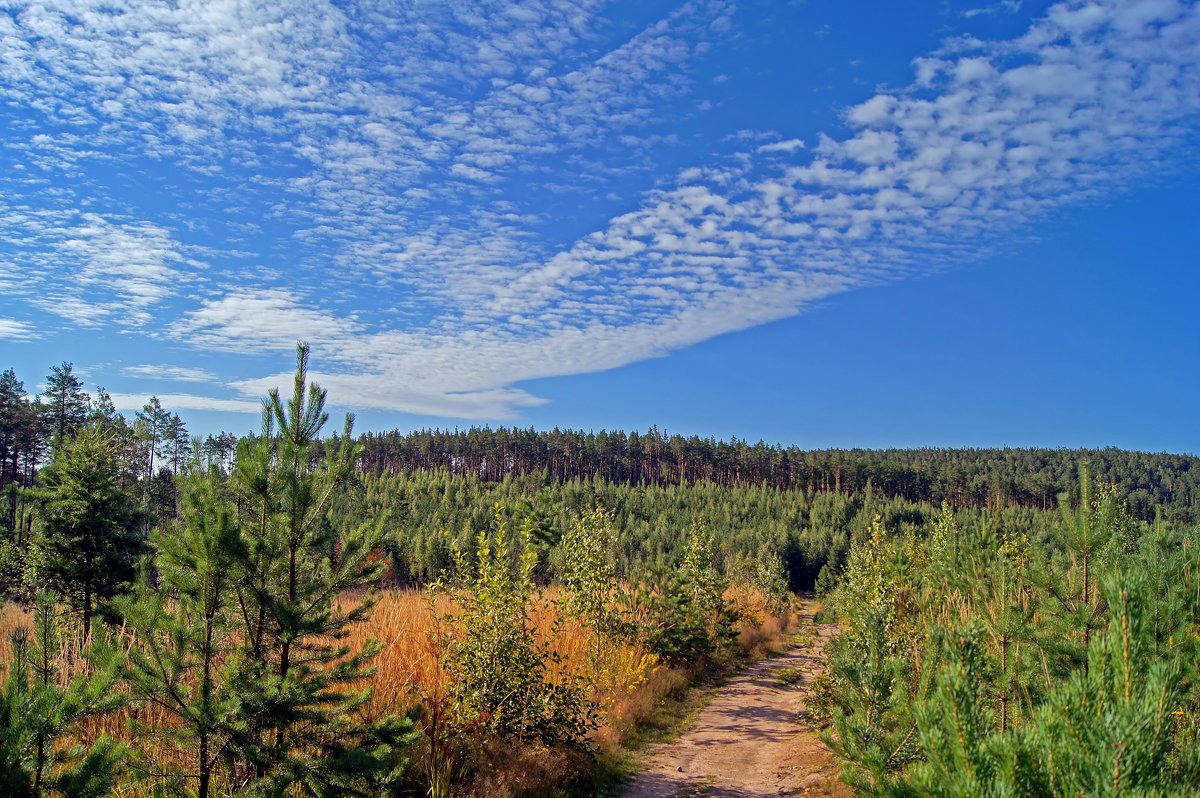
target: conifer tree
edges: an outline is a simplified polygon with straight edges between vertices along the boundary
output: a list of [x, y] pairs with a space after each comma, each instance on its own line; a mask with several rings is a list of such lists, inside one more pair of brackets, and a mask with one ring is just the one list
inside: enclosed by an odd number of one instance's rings
[[370, 698], [370, 688], [359, 688], [372, 673], [368, 663], [381, 649], [375, 642], [355, 653], [339, 643], [351, 625], [363, 619], [373, 603], [366, 599], [347, 608], [337, 601], [339, 595], [376, 583], [382, 567], [368, 559], [382, 536], [376, 523], [336, 531], [325, 516], [335, 492], [350, 475], [358, 451], [351, 436], [352, 417], [347, 415], [342, 436], [325, 444], [324, 455], [314, 464], [313, 450], [325, 421], [325, 391], [307, 381], [308, 345], [299, 345], [292, 397], [285, 404], [275, 389], [264, 404], [263, 436], [240, 442], [232, 485], [242, 505], [241, 531], [244, 542], [237, 561], [236, 609], [244, 651], [229, 674], [240, 704], [231, 744], [239, 756], [254, 766], [262, 791], [292, 785], [310, 795], [345, 795], [384, 787], [399, 780], [405, 763], [402, 752], [412, 737], [412, 720], [390, 716], [371, 723], [354, 715]]
[[109, 793], [116, 781], [123, 748], [102, 734], [89, 748], [78, 743], [68, 746], [62, 743], [85, 717], [114, 709], [122, 703], [122, 697], [112, 690], [116, 662], [73, 677], [63, 686], [62, 636], [59, 630], [55, 597], [48, 591], [42, 591], [36, 596], [32, 634], [23, 628], [12, 632], [11, 655], [0, 691], [0, 794], [10, 798], [38, 798], [50, 794], [71, 798], [98, 798]]
[[83, 389], [83, 383], [73, 374], [73, 363], [64, 362], [59, 366], [53, 366], [46, 380], [46, 389], [40, 397], [48, 420], [49, 433], [55, 441], [71, 436], [86, 423], [89, 407], [89, 397]]
[[1087, 465], [1080, 470], [1080, 494], [1078, 506], [1072, 510], [1065, 494], [1060, 496], [1061, 525], [1057, 529], [1057, 541], [1065, 550], [1065, 556], [1057, 563], [1051, 562], [1038, 580], [1046, 595], [1049, 612], [1046, 620], [1063, 628], [1049, 628], [1042, 637], [1044, 646], [1051, 655], [1057, 667], [1067, 673], [1080, 665], [1086, 674], [1089, 664], [1088, 652], [1092, 635], [1105, 626], [1107, 608], [1104, 595], [1098, 588], [1101, 566], [1105, 565], [1105, 556], [1111, 553], [1110, 542], [1113, 538], [1113, 523], [1121, 517], [1111, 505], [1102, 514], [1100, 505], [1094, 500]]
[[61, 438], [52, 464], [42, 471], [41, 507], [44, 518], [44, 529], [38, 545], [45, 557], [44, 573], [59, 591], [81, 610], [85, 641], [90, 634], [91, 622], [99, 603], [121, 592], [133, 579], [135, 559], [144, 551], [144, 541], [137, 531], [138, 515], [130, 500], [117, 483], [118, 471], [112, 440], [97, 424], [82, 428], [73, 438]]
[[886, 790], [906, 767], [920, 758], [914, 706], [928, 691], [930, 679], [937, 666], [936, 647], [926, 649], [923, 662], [916, 659], [914, 607], [906, 599], [920, 573], [908, 547], [893, 549], [879, 516], [870, 525], [871, 538], [852, 549], [844, 577], [833, 598], [846, 628], [830, 650], [829, 662], [835, 693], [831, 716], [834, 734], [825, 734], [825, 740], [839, 757], [851, 766], [843, 770], [842, 779], [859, 791], [874, 793]]
[[0, 376], [0, 488], [16, 480], [17, 473], [16, 464], [19, 456], [18, 431], [24, 420], [25, 411], [28, 407], [23, 382], [17, 379], [12, 369], [6, 369]]
[[1054, 689], [1025, 726], [1005, 734], [989, 733], [994, 728], [983, 690], [993, 666], [978, 644], [978, 632], [959, 636], [930, 696], [917, 710], [921, 747], [928, 761], [915, 765], [905, 781], [892, 784], [883, 792], [899, 796], [919, 795], [964, 798], [972, 796], [1069, 796], [1192, 795], [1200, 773], [1200, 745], [1178, 734], [1178, 723], [1190, 684], [1181, 677], [1185, 662], [1179, 651], [1166, 656], [1154, 656], [1154, 636], [1147, 599], [1149, 583], [1139, 568], [1101, 578], [1100, 588], [1111, 611], [1106, 629], [1093, 640], [1089, 650], [1090, 668], [1076, 671]]
[[157, 584], [144, 573], [135, 595], [117, 603], [127, 628], [135, 632], [137, 644], [129, 649], [123, 675], [135, 695], [175, 719], [160, 730], [176, 740], [187, 766], [177, 780], [194, 784], [197, 798], [207, 798], [218, 761], [230, 758], [233, 731], [238, 725], [239, 702], [222, 661], [235, 655], [237, 640], [233, 614], [235, 565], [244, 544], [237, 530], [235, 510], [210, 468], [197, 461], [185, 485], [182, 522], [175, 529], [157, 531], [152, 537]]

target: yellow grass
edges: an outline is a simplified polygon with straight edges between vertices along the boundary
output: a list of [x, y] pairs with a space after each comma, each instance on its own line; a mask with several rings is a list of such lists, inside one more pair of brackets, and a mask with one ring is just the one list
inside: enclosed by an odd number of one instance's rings
[[20, 628], [32, 629], [32, 622], [30, 613], [17, 604], [13, 603], [1, 603], [0, 608], [0, 664], [7, 664], [12, 657], [10, 636], [12, 632]]
[[[600, 712], [600, 725], [592, 737], [601, 748], [611, 750], [625, 743], [670, 696], [681, 694], [692, 678], [684, 669], [668, 667], [637, 643], [596, 641], [592, 630], [577, 623], [559, 623], [551, 593], [534, 608], [532, 632], [558, 652], [560, 662], [552, 668], [551, 678], [584, 677], [592, 690], [592, 698]], [[421, 591], [407, 590], [381, 593], [367, 620], [354, 627], [343, 643], [358, 651], [372, 638], [384, 645], [375, 661], [376, 671], [371, 680], [372, 699], [361, 712], [372, 717], [409, 710], [428, 696], [446, 695], [448, 677], [437, 661], [443, 634], [439, 619], [453, 610], [445, 597], [435, 600]], [[89, 719], [77, 736], [85, 743], [104, 733], [136, 745], [151, 754], [153, 770], [164, 772], [186, 764], [189, 754], [166, 740], [136, 739], [131, 722], [135, 719], [142, 728], [165, 728], [171, 720], [152, 707], [131, 705], [113, 714]], [[762, 598], [748, 592], [730, 596], [741, 609], [739, 641], [745, 653], [753, 657], [767, 652], [786, 633], [787, 619], [771, 617]], [[0, 670], [11, 660], [9, 634], [15, 628], [31, 626], [30, 614], [14, 604], [0, 605]], [[64, 682], [86, 665], [78, 658], [70, 657], [62, 675]], [[148, 795], [151, 784], [143, 783], [121, 791], [121, 795]], [[341, 600], [349, 607], [359, 599], [347, 597]], [[528, 757], [518, 759], [520, 768], [528, 768]]]

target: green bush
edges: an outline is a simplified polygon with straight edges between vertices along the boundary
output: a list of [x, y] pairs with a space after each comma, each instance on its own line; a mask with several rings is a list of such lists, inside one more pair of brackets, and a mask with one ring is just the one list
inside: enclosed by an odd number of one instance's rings
[[505, 509], [495, 504], [490, 528], [477, 533], [473, 559], [456, 549], [454, 574], [436, 586], [436, 592], [450, 597], [456, 606], [455, 612], [440, 618], [446, 633], [442, 643], [442, 661], [453, 681], [450, 693], [460, 724], [479, 720], [487, 731], [505, 739], [540, 741], [544, 743], [582, 743], [596, 722], [596, 714], [587, 696], [586, 686], [577, 679], [554, 680], [546, 666], [558, 656], [533, 635], [531, 612], [537, 595], [533, 577], [537, 562], [529, 523], [523, 524], [515, 538], [511, 537]]

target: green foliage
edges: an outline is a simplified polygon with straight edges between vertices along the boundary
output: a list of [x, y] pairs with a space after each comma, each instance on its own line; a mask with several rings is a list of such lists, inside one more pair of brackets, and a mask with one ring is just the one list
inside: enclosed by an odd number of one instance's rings
[[557, 570], [559, 579], [568, 592], [563, 607], [569, 616], [578, 618], [603, 635], [611, 635], [620, 628], [620, 619], [614, 611], [615, 597], [617, 589], [617, 572], [610, 554], [616, 539], [612, 524], [612, 514], [597, 507], [578, 515], [561, 538], [561, 564]]
[[34, 468], [43, 448], [45, 427], [42, 406], [27, 397], [24, 385], [10, 368], [0, 374], [0, 493], [5, 501], [0, 516], [0, 539], [11, 537], [19, 547], [27, 543], [25, 525], [25, 489], [30, 485]]
[[60, 795], [66, 798], [80, 798], [107, 795], [117, 778], [123, 749], [103, 735], [87, 748], [79, 744], [63, 747], [61, 740], [77, 729], [77, 724], [86, 717], [114, 709], [122, 700], [112, 689], [115, 664], [75, 677], [61, 688], [64, 645], [61, 618], [56, 614], [54, 596], [45, 590], [36, 597], [33, 635], [22, 629], [11, 635], [12, 655], [0, 693], [0, 794], [17, 798], [37, 798], [44, 795]]
[[803, 672], [796, 668], [789, 667], [782, 670], [777, 673], [776, 678], [780, 685], [787, 687], [795, 685], [799, 683], [803, 680]]
[[1103, 591], [1111, 613], [1107, 631], [1089, 652], [1090, 667], [1083, 673], [1075, 672], [1062, 688], [1051, 695], [1027, 733], [1035, 756], [1044, 770], [1044, 780], [1057, 795], [1121, 795], [1191, 791], [1200, 775], [1196, 751], [1182, 751], [1182, 763], [1172, 757], [1173, 715], [1182, 704], [1187, 686], [1180, 680], [1181, 661], [1175, 656], [1153, 657], [1153, 639], [1145, 599], [1146, 586], [1143, 574], [1132, 572], [1119, 573], [1106, 578]]
[[729, 581], [716, 564], [715, 539], [702, 520], [692, 519], [679, 566], [675, 568], [651, 568], [632, 576], [630, 594], [622, 598], [633, 621], [633, 631], [654, 654], [671, 663], [701, 665], [718, 658], [736, 635], [734, 625], [736, 614], [723, 596]]
[[57, 443], [72, 437], [86, 423], [89, 406], [89, 398], [83, 390], [83, 383], [73, 374], [73, 363], [64, 362], [59, 366], [53, 366], [46, 378], [46, 387], [41, 397], [48, 428], [53, 440]]
[[772, 614], [781, 615], [787, 611], [791, 601], [791, 594], [788, 588], [787, 574], [781, 557], [775, 554], [767, 553], [750, 557], [736, 558], [730, 569], [732, 582], [761, 592], [766, 599], [767, 607]]
[[52, 464], [41, 473], [44, 486], [41, 498], [45, 527], [37, 545], [45, 559], [41, 574], [58, 590], [81, 609], [85, 639], [90, 632], [90, 624], [98, 604], [126, 589], [134, 575], [134, 561], [145, 548], [138, 530], [139, 517], [128, 495], [120, 489], [113, 441], [98, 424], [92, 424], [80, 430], [73, 438], [61, 439]]
[[376, 525], [332, 527], [326, 514], [332, 497], [346, 480], [354, 455], [349, 418], [342, 438], [326, 445], [323, 459], [316, 463], [310, 454], [324, 421], [325, 392], [306, 383], [307, 347], [299, 347], [294, 395], [286, 407], [274, 391], [265, 406], [263, 437], [242, 442], [234, 474], [228, 479], [217, 462], [196, 459], [184, 480], [182, 519], [153, 534], [153, 550], [135, 594], [118, 605], [138, 642], [128, 653], [122, 675], [134, 696], [172, 717], [172, 722], [154, 730], [162, 740], [175, 743], [181, 768], [165, 775], [165, 786], [176, 793], [210, 795], [221, 773], [240, 773], [237, 793], [251, 796], [304, 795], [320, 796], [377, 795], [401, 784], [415, 734], [413, 717], [368, 716], [362, 710], [370, 698], [371, 659], [381, 650], [376, 642], [354, 652], [340, 642], [371, 607], [370, 599], [342, 608], [338, 596], [374, 584], [380, 569], [368, 561], [381, 535]]
[[1178, 750], [1176, 724], [1188, 687], [1180, 678], [1182, 661], [1179, 657], [1155, 657], [1147, 599], [1149, 592], [1144, 574], [1128, 572], [1105, 577], [1103, 591], [1113, 612], [1105, 634], [1099, 636], [1090, 653], [1090, 669], [1075, 672], [1049, 695], [1027, 724], [1008, 734], [996, 734], [983, 689], [995, 665], [978, 632], [962, 634], [952, 647], [956, 653], [939, 672], [931, 698], [917, 709], [921, 748], [928, 760], [911, 769], [908, 784], [893, 788], [894, 793], [940, 796], [1017, 795], [1073, 796], [1192, 795], [1200, 770], [1195, 743]]
[[1098, 481], [1115, 485], [1135, 519], [1150, 521], [1160, 509], [1168, 521], [1190, 524], [1200, 521], [1200, 460], [1192, 456], [1124, 451], [1117, 449], [973, 449], [805, 450], [732, 439], [728, 441], [669, 435], [655, 428], [643, 432], [484, 428], [451, 431], [424, 429], [405, 434], [398, 432], [364, 435], [363, 471], [371, 474], [445, 471], [495, 484], [511, 478], [544, 476], [556, 484], [597, 477], [604, 483], [651, 487], [690, 486], [712, 483], [724, 488], [762, 489], [848, 497], [896, 499], [935, 507], [944, 499], [957, 509], [1017, 509], [1055, 510], [1060, 492], [1069, 491], [1069, 501], [1076, 502], [1079, 465], [1088, 461]]
[[[1015, 793], [1002, 789], [996, 792], [995, 783], [1013, 775], [1013, 763], [1000, 743], [1003, 738], [993, 734], [997, 723], [986, 696], [986, 686], [994, 676], [995, 663], [985, 642], [986, 635], [976, 624], [963, 630], [939, 631], [937, 644], [943, 649], [930, 694], [914, 708], [916, 726], [919, 730], [919, 750], [926, 759], [910, 771], [910, 784], [891, 784], [888, 791], [905, 794], [911, 785], [921, 794], [948, 796], [1002, 795]], [[1027, 777], [1022, 787], [1032, 787]], [[1016, 794], [1042, 794], [1036, 791]]]
[[832, 598], [846, 630], [830, 654], [831, 747], [844, 760], [844, 779], [865, 793], [902, 796], [1133, 795], [1190, 795], [1200, 775], [1200, 735], [1190, 716], [1196, 705], [1196, 600], [1200, 590], [1194, 534], [1164, 531], [1161, 521], [1149, 530], [1129, 519], [1121, 496], [1108, 487], [1094, 493], [1085, 473], [1074, 508], [1064, 496], [1057, 530], [1049, 535], [1007, 513], [965, 518], [944, 505], [923, 543], [918, 535], [891, 533], [877, 521], [869, 539], [852, 548], [843, 579]]
[[680, 564], [680, 573], [690, 595], [692, 603], [708, 616], [717, 617], [725, 605], [724, 593], [727, 586], [727, 580], [715, 564], [717, 553], [713, 535], [702, 520], [693, 518]]
[[919, 757], [912, 701], [923, 692], [919, 661], [914, 660], [916, 631], [904, 600], [915, 569], [906, 549], [887, 542], [881, 520], [875, 519], [870, 540], [852, 550], [845, 575], [832, 600], [845, 627], [842, 635], [830, 649], [829, 662], [833, 680], [831, 718], [834, 734], [825, 736], [832, 750], [850, 766], [842, 774], [847, 783], [863, 791], [882, 791], [903, 768]]
[[[386, 788], [399, 782], [405, 763], [403, 750], [412, 740], [412, 720], [389, 717], [370, 723], [356, 715], [369, 699], [370, 662], [381, 649], [374, 641], [357, 653], [340, 644], [350, 625], [362, 620], [373, 604], [368, 597], [344, 610], [336, 601], [339, 596], [377, 583], [381, 569], [370, 558], [382, 535], [376, 524], [334, 527], [326, 514], [334, 495], [350, 475], [357, 452], [351, 437], [352, 418], [347, 416], [342, 436], [325, 444], [323, 457], [315, 463], [311, 453], [328, 415], [324, 412], [325, 392], [307, 381], [308, 346], [298, 346], [294, 391], [286, 406], [274, 389], [264, 405], [263, 436], [240, 442], [231, 487], [242, 509], [240, 542], [230, 550], [237, 575], [230, 600], [238, 623], [239, 650], [228, 663], [227, 684], [237, 703], [226, 743], [231, 755], [254, 766], [257, 777], [252, 794], [273, 794], [286, 787], [313, 796], [357, 794]], [[221, 536], [219, 523], [207, 532]]]
[[460, 724], [478, 720], [487, 731], [504, 739], [533, 740], [545, 743], [582, 743], [588, 731], [595, 726], [595, 715], [583, 683], [569, 678], [553, 679], [547, 665], [557, 661], [557, 655], [533, 634], [531, 611], [538, 597], [533, 577], [537, 559], [530, 526], [524, 523], [514, 537], [510, 534], [508, 516], [498, 504], [492, 508], [492, 525], [478, 533], [470, 560], [461, 550], [454, 549], [455, 574], [436, 586], [436, 592], [448, 596], [456, 610], [440, 619], [446, 631], [442, 646], [442, 661], [453, 680], [450, 695]]
[[621, 615], [620, 607], [627, 599], [620, 584], [612, 556], [616, 535], [612, 522], [612, 514], [597, 507], [577, 515], [561, 538], [561, 557], [557, 572], [565, 593], [559, 604], [559, 611], [564, 617], [577, 619], [592, 631], [589, 663], [592, 671], [587, 675], [594, 680], [599, 678], [603, 655], [622, 639], [632, 633], [629, 622]]
[[708, 614], [693, 603], [690, 586], [678, 570], [669, 568], [652, 568], [633, 575], [630, 592], [626, 599], [625, 611], [632, 620], [635, 635], [651, 652], [672, 665], [700, 665], [713, 659], [718, 652], [718, 641], [710, 634]]
[[182, 524], [152, 538], [155, 554], [153, 562], [160, 578], [156, 585], [145, 573], [134, 595], [117, 604], [128, 628], [134, 631], [140, 644], [129, 648], [123, 674], [134, 695], [168, 713], [175, 721], [159, 731], [163, 737], [174, 739], [187, 765], [173, 780], [179, 790], [185, 782], [195, 778], [198, 798], [207, 798], [216, 763], [229, 757], [241, 705], [223, 661], [236, 655], [237, 643], [232, 584], [238, 575], [235, 566], [244, 545], [237, 530], [235, 508], [221, 492], [216, 475], [197, 461], [186, 484]]
[[46, 554], [42, 548], [25, 543], [9, 540], [0, 540], [0, 601], [9, 600], [24, 603], [31, 603], [39, 582], [39, 573], [46, 568]]

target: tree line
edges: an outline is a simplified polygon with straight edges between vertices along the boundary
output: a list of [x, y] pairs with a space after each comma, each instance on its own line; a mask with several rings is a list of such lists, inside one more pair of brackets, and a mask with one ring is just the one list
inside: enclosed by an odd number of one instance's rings
[[1200, 522], [1200, 457], [1106, 449], [844, 449], [810, 450], [735, 439], [729, 441], [669, 434], [654, 427], [645, 432], [554, 430], [475, 427], [466, 430], [428, 430], [363, 434], [360, 467], [369, 474], [444, 471], [498, 483], [506, 477], [543, 473], [554, 483], [599, 476], [604, 482], [662, 486], [708, 482], [725, 487], [743, 486], [862, 495], [871, 490], [892, 497], [938, 505], [944, 499], [955, 508], [1033, 507], [1043, 510], [1055, 510], [1060, 492], [1077, 501], [1079, 467], [1087, 461], [1094, 478], [1116, 486], [1127, 497], [1131, 516], [1150, 521], [1161, 507], [1173, 521]]
[[[19, 541], [27, 539], [32, 530], [34, 503], [28, 489], [37, 486], [39, 470], [51, 460], [56, 442], [69, 440], [90, 424], [97, 425], [111, 441], [116, 461], [120, 488], [141, 496], [140, 504], [149, 511], [149, 517], [162, 522], [176, 514], [179, 496], [175, 481], [192, 455], [193, 441], [181, 416], [163, 407], [153, 395], [131, 421], [117, 411], [109, 394], [102, 388], [97, 388], [94, 395], [85, 390], [69, 361], [50, 368], [42, 393], [31, 395], [11, 367], [0, 374], [0, 528]], [[206, 456], [230, 469], [238, 436], [223, 433], [207, 436], [201, 443]]]

